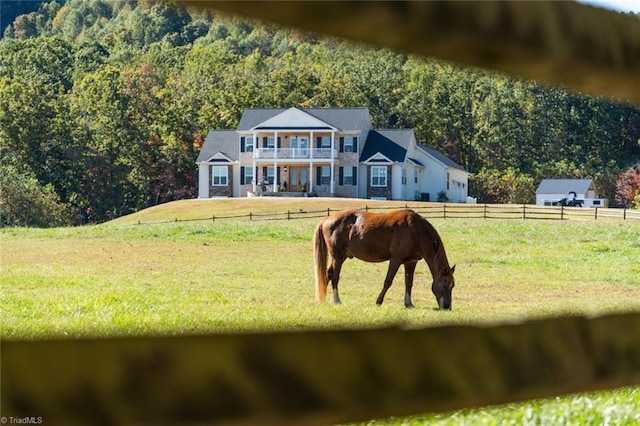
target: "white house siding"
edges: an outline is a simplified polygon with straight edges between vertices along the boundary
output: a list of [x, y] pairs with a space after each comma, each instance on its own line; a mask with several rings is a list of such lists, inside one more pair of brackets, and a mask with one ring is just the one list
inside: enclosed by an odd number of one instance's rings
[[400, 200], [405, 199], [404, 197], [402, 181], [402, 165], [394, 164], [391, 168], [391, 186], [392, 184], [391, 196], [393, 200]]
[[449, 174], [449, 189], [446, 191], [450, 202], [466, 202], [467, 195], [468, 189], [468, 175], [464, 172], [460, 170], [451, 168], [447, 168], [446, 170]]

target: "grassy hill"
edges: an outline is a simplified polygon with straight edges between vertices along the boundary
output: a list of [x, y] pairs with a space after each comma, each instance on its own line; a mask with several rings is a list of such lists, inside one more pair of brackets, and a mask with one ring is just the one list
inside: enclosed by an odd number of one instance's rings
[[393, 201], [383, 201], [359, 199], [337, 198], [308, 198], [286, 197], [254, 197], [252, 198], [223, 198], [180, 200], [159, 205], [113, 220], [107, 223], [121, 225], [178, 220], [185, 220], [206, 219], [215, 217], [255, 214], [282, 214], [288, 211], [297, 212], [323, 211], [329, 208], [333, 210], [353, 208], [398, 207], [427, 205], [429, 203], [419, 202]]

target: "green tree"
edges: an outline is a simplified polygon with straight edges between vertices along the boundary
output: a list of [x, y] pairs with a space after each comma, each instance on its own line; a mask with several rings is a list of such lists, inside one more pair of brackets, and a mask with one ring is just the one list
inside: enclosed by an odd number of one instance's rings
[[522, 204], [535, 202], [535, 190], [533, 178], [527, 175], [518, 173], [516, 169], [512, 168], [508, 168], [503, 171], [495, 169], [483, 169], [471, 176], [469, 184], [471, 193], [482, 203], [513, 203]]
[[61, 201], [51, 184], [42, 185], [28, 170], [20, 169], [3, 158], [0, 162], [0, 226], [5, 227], [9, 226], [50, 227], [74, 225], [78, 223], [78, 218], [73, 209]]

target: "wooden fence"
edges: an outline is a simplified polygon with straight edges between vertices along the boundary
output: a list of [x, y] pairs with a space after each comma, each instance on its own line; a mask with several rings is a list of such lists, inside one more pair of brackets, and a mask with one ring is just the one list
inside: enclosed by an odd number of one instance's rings
[[[473, 204], [451, 203], [422, 203], [418, 205], [405, 204], [404, 208], [409, 208], [417, 212], [426, 218], [453, 219], [504, 219], [527, 220], [603, 220], [640, 221], [640, 210], [605, 208], [587, 208], [558, 206], [554, 207], [523, 204]], [[138, 221], [137, 224], [155, 224], [177, 222], [230, 220], [229, 219], [255, 221], [292, 220], [324, 217], [342, 209], [327, 208], [320, 210], [289, 210], [285, 212], [277, 212], [249, 213], [233, 215], [213, 215], [208, 217], [183, 219], [179, 218], [163, 221]], [[402, 208], [397, 206], [377, 206], [373, 207], [366, 205], [358, 209], [365, 211], [378, 212]]]
[[450, 410], [631, 385], [640, 384], [640, 313], [631, 312], [593, 318], [577, 317], [550, 318], [495, 326], [459, 325], [417, 329], [397, 327], [351, 330], [325, 330], [191, 336], [170, 336], [29, 341], [2, 340], [1, 387], [2, 423], [63, 424], [218, 424], [253, 425], [278, 424], [321, 425]]

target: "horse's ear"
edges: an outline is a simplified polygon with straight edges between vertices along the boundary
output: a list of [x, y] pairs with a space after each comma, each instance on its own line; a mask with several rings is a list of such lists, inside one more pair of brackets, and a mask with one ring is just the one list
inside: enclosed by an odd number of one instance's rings
[[450, 271], [451, 273], [452, 274], [453, 274], [455, 270], [456, 265], [454, 264], [453, 268], [452, 266]]

